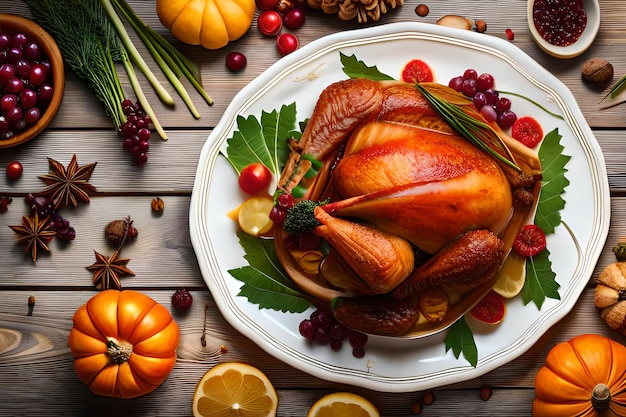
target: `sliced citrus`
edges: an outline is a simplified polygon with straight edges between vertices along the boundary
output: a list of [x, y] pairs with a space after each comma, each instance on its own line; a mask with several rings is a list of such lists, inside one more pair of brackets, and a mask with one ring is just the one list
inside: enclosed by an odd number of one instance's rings
[[273, 201], [271, 197], [259, 196], [248, 198], [240, 207], [238, 214], [238, 222], [241, 228], [244, 232], [253, 236], [259, 236], [270, 231], [273, 225], [273, 223], [269, 216], [273, 206]]
[[319, 399], [309, 410], [307, 417], [344, 417], [348, 416], [353, 417], [380, 417], [380, 413], [373, 404], [363, 397], [353, 393], [347, 392], [336, 392], [325, 396]]
[[276, 417], [278, 399], [275, 389], [264, 373], [258, 369], [248, 364], [237, 362], [225, 362], [213, 367], [201, 378], [196, 387], [192, 404], [194, 417]]
[[526, 258], [511, 252], [500, 272], [500, 276], [494, 285], [493, 290], [505, 298], [512, 298], [519, 294], [523, 287], [525, 282], [525, 268]]

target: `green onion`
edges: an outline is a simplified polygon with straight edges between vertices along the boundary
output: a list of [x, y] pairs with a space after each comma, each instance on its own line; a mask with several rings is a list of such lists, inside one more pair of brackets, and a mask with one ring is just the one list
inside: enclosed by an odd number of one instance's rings
[[111, 3], [127, 20], [141, 39], [156, 62], [185, 103], [192, 114], [196, 119], [201, 118], [183, 84], [180, 82], [179, 77], [185, 76], [191, 83], [210, 106], [213, 102], [201, 85], [198, 78], [198, 68], [159, 34], [144, 24], [129, 5], [123, 0], [102, 0], [100, 1]]
[[[611, 86], [608, 93], [603, 98], [600, 102], [604, 101], [608, 96], [612, 99], [616, 98], [626, 87], [626, 75], [623, 75], [617, 82]], [[615, 105], [624, 103], [624, 101], [621, 102], [604, 108], [614, 107]]]
[[549, 110], [537, 102], [521, 94], [516, 93], [507, 91], [498, 90], [498, 92], [502, 94], [511, 95], [524, 99], [529, 102], [533, 104], [548, 114], [552, 116], [562, 120], [564, 119], [562, 115], [549, 111]]
[[415, 86], [449, 125], [460, 135], [464, 138], [509, 166], [519, 171], [521, 171], [510, 151], [499, 135], [484, 119], [472, 104], [470, 99], [450, 88], [436, 83], [420, 83]]

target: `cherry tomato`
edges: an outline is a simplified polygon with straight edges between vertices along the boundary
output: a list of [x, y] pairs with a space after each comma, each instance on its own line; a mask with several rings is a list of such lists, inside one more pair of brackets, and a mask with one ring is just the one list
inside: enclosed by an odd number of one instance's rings
[[544, 231], [538, 226], [534, 224], [530, 224], [524, 226], [517, 235], [513, 243], [513, 250], [519, 255], [524, 257], [536, 255], [546, 248], [546, 236]]
[[490, 324], [496, 324], [502, 321], [506, 312], [506, 306], [504, 298], [493, 290], [490, 290], [470, 311], [471, 316], [480, 321]]
[[6, 176], [12, 180], [17, 180], [21, 176], [23, 171], [23, 167], [21, 163], [17, 161], [12, 161], [7, 165], [6, 170]]
[[242, 191], [252, 195], [267, 190], [272, 180], [272, 175], [269, 169], [264, 165], [260, 163], [254, 163], [245, 167], [241, 172], [238, 179], [238, 184]]
[[277, 37], [276, 42], [277, 49], [282, 56], [286, 55], [291, 53], [298, 49], [299, 45], [298, 38], [294, 35], [290, 33], [283, 33]]
[[525, 145], [530, 148], [535, 147], [543, 138], [543, 131], [540, 124], [532, 117], [527, 116], [516, 119], [512, 127], [511, 136]]
[[402, 72], [402, 80], [409, 83], [428, 82], [433, 82], [433, 74], [431, 68], [424, 61], [417, 59], [413, 59], [406, 64]]
[[274, 36], [278, 34], [282, 29], [282, 17], [277, 11], [269, 10], [260, 13], [257, 20], [257, 24], [259, 29], [264, 35], [269, 36]]

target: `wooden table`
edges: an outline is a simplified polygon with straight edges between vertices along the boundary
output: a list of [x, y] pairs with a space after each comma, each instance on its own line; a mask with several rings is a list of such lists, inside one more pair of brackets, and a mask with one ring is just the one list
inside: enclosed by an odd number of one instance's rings
[[[14, 200], [7, 213], [0, 214], [0, 414], [7, 416], [36, 415], [91, 416], [107, 415], [168, 416], [190, 415], [192, 393], [200, 377], [217, 362], [246, 361], [265, 371], [279, 393], [279, 416], [304, 416], [316, 398], [333, 391], [348, 390], [365, 395], [380, 409], [382, 416], [410, 416], [412, 404], [422, 398], [423, 392], [381, 393], [321, 380], [281, 363], [234, 330], [219, 313], [200, 273], [189, 236], [188, 212], [196, 165], [203, 144], [235, 93], [279, 58], [272, 39], [260, 35], [255, 22], [246, 37], [216, 52], [178, 44], [183, 52], [200, 66], [205, 87], [216, 102], [208, 108], [196, 94], [191, 94], [202, 117], [196, 121], [180, 102], [174, 110], [161, 105], [149, 88], [145, 88], [170, 138], [166, 143], [153, 136], [148, 165], [140, 169], [132, 165], [102, 107], [82, 82], [69, 70], [63, 105], [50, 127], [36, 139], [19, 147], [0, 150], [0, 168], [15, 159], [24, 164], [24, 175], [15, 183], [0, 174], [0, 195], [11, 195]], [[586, 289], [569, 315], [551, 329], [523, 356], [479, 378], [434, 389], [435, 403], [425, 407], [421, 415], [530, 416], [534, 377], [552, 345], [583, 333], [598, 333], [626, 343], [626, 339], [607, 327], [593, 303], [593, 289], [597, 275], [608, 264], [615, 261], [611, 248], [626, 235], [624, 200], [626, 196], [626, 127], [625, 106], [600, 111], [597, 102], [602, 92], [581, 82], [582, 63], [593, 56], [609, 59], [615, 67], [615, 80], [626, 72], [626, 3], [621, 0], [601, 0], [602, 24], [595, 43], [583, 56], [565, 61], [547, 56], [532, 42], [526, 21], [526, 0], [497, 1], [445, 0], [425, 2], [431, 8], [428, 17], [418, 17], [414, 10], [419, 2], [412, 0], [382, 18], [380, 23], [403, 21], [435, 22], [441, 16], [452, 13], [487, 21], [487, 36], [505, 37], [507, 27], [514, 31], [516, 44], [565, 83], [574, 94], [605, 155], [611, 192], [612, 222], [606, 246]], [[205, 354], [200, 361], [187, 349], [183, 350], [170, 377], [153, 393], [134, 400], [118, 400], [95, 396], [75, 377], [68, 342], [74, 311], [96, 293], [86, 266], [94, 262], [94, 251], [108, 251], [102, 232], [107, 222], [130, 215], [139, 231], [138, 241], [125, 246], [123, 254], [136, 276], [123, 281], [124, 288], [140, 290], [170, 308], [170, 298], [175, 289], [185, 287], [191, 290], [195, 300], [189, 314], [173, 314], [187, 343], [198, 343], [206, 315], [209, 343], [228, 347], [224, 354]], [[77, 231], [77, 239], [67, 246], [53, 241], [50, 255], [42, 254], [36, 264], [30, 260], [7, 226], [17, 224], [27, 209], [22, 197], [43, 188], [38, 176], [48, 172], [48, 156], [66, 165], [75, 153], [80, 164], [98, 162], [90, 182], [98, 189], [90, 203], [62, 211]], [[308, 12], [305, 26], [296, 32], [302, 45], [332, 32], [359, 27], [317, 12]], [[157, 18], [154, 1], [133, 0], [129, 2], [147, 24], [169, 36]], [[226, 71], [224, 61], [227, 52], [240, 50], [249, 58], [246, 70], [237, 74]], [[3, 0], [0, 11], [32, 16], [22, 0]], [[165, 211], [158, 217], [151, 211], [150, 202], [157, 195], [165, 201]], [[494, 395], [486, 402], [479, 397], [480, 386], [492, 386]], [[31, 316], [27, 314], [29, 295], [37, 299]], [[9, 342], [19, 335], [17, 346]]]

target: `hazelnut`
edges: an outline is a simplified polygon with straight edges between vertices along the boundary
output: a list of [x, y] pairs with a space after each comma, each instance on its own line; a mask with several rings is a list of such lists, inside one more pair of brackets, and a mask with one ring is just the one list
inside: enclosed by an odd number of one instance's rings
[[415, 9], [416, 14], [421, 17], [426, 17], [429, 13], [429, 8], [427, 5], [423, 4], [419, 4]]
[[583, 80], [597, 85], [604, 85], [609, 83], [613, 78], [614, 72], [612, 64], [605, 60], [600, 58], [591, 58], [583, 64], [582, 71], [582, 76]]
[[480, 390], [480, 398], [484, 401], [485, 401], [489, 400], [492, 394], [492, 389], [490, 386], [484, 385], [486, 386], [482, 386]]
[[422, 399], [422, 403], [425, 405], [430, 405], [434, 403], [435, 398], [433, 393], [431, 392], [427, 392], [423, 394]]
[[159, 197], [156, 197], [152, 199], [151, 203], [151, 207], [153, 211], [157, 213], [161, 213], [164, 209], [165, 205], [164, 201]]
[[483, 33], [487, 30], [487, 25], [485, 21], [483, 20], [476, 20], [475, 23], [476, 32]]
[[412, 403], [411, 408], [411, 414], [413, 415], [417, 415], [421, 414], [423, 410], [423, 406], [421, 402], [417, 401], [416, 401]]

